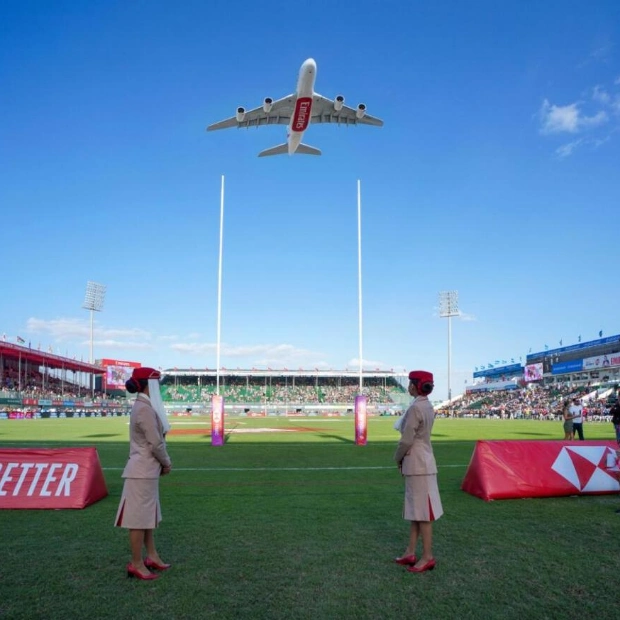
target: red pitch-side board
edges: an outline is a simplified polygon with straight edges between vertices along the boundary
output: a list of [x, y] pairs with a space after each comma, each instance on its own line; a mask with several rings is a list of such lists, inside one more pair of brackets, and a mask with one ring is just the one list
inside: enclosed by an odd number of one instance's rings
[[107, 496], [108, 492], [97, 452], [94, 447], [80, 448], [52, 449], [0, 449], [0, 509], [82, 509]]
[[619, 493], [620, 485], [616, 477], [615, 452], [617, 445], [615, 441], [556, 441], [524, 440], [482, 441], [477, 442], [461, 488], [465, 491], [484, 500], [564, 496], [577, 495]]

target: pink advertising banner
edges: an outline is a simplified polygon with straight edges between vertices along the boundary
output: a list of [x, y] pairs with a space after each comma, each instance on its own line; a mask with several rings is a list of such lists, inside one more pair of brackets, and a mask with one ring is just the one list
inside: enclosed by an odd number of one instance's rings
[[358, 395], [355, 399], [355, 441], [356, 445], [367, 445], [367, 398], [363, 395]]
[[212, 402], [211, 427], [211, 442], [212, 446], [222, 446], [224, 443], [224, 400], [222, 396], [218, 395], [213, 395]]

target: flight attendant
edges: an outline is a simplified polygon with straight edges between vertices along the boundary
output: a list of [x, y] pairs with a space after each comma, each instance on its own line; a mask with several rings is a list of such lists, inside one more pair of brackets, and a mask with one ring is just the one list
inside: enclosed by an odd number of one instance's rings
[[[127, 576], [145, 580], [154, 580], [160, 575], [148, 569], [160, 571], [168, 569], [171, 565], [163, 562], [156, 549], [154, 539], [154, 530], [161, 520], [161, 511], [159, 499], [159, 476], [170, 473], [172, 466], [166, 447], [165, 434], [170, 428], [163, 405], [159, 388], [160, 373], [153, 368], [141, 367], [134, 369], [132, 375], [125, 385], [128, 392], [137, 396], [132, 408], [130, 420], [130, 448], [129, 459], [121, 477], [125, 479], [122, 495], [117, 513], [115, 525], [129, 529], [131, 556], [131, 562], [127, 564]], [[142, 549], [146, 548], [146, 556], [143, 560]]]
[[[414, 400], [403, 416], [400, 425], [401, 438], [397, 447], [394, 458], [405, 480], [405, 496], [403, 517], [410, 522], [410, 534], [409, 543], [403, 555], [395, 560], [398, 564], [407, 566], [408, 571], [416, 573], [434, 569], [436, 564], [432, 551], [432, 523], [443, 515], [443, 511], [437, 483], [437, 468], [430, 439], [435, 415], [433, 407], [428, 398], [434, 387], [433, 377], [432, 373], [421, 370], [410, 371], [408, 391]], [[422, 555], [418, 558], [416, 554], [418, 538], [422, 538]]]

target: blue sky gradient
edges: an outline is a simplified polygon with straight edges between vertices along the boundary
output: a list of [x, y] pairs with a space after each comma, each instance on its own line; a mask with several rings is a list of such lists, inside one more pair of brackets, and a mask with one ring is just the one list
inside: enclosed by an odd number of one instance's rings
[[[364, 359], [367, 368], [425, 368], [436, 373], [437, 397], [447, 395], [447, 321], [438, 317], [438, 292], [458, 289], [461, 317], [452, 320], [452, 392], [462, 392], [475, 367], [549, 348], [620, 332], [616, 309], [620, 299], [615, 274], [619, 259], [620, 199], [620, 2], [358, 2], [346, 7], [329, 3], [240, 2], [4, 2], [0, 37], [0, 207], [3, 236], [5, 296], [0, 308], [0, 329], [13, 343], [18, 336], [59, 353], [89, 359], [89, 313], [81, 308], [88, 279], [108, 286], [104, 310], [95, 317], [95, 355], [165, 367], [215, 367], [220, 179], [226, 177], [221, 364], [225, 367], [353, 368], [358, 366], [357, 277], [357, 178], [362, 184]], [[384, 120], [384, 127], [311, 126], [303, 141], [324, 151], [322, 157], [257, 157], [257, 152], [285, 141], [285, 126], [206, 133], [205, 126], [233, 115], [239, 104], [249, 109], [294, 91], [300, 63], [312, 56], [318, 63], [316, 90], [328, 98], [342, 93], [350, 106], [364, 101], [369, 113]]]

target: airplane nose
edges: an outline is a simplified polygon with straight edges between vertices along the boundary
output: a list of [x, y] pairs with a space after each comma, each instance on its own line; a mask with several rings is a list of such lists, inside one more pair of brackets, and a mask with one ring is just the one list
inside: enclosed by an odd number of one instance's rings
[[310, 58], [304, 62], [304, 68], [308, 70], [316, 70], [316, 63], [314, 59]]

